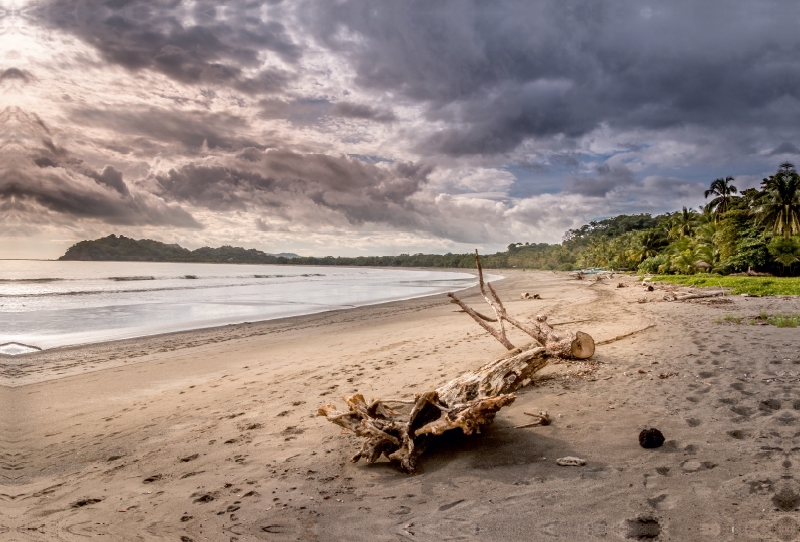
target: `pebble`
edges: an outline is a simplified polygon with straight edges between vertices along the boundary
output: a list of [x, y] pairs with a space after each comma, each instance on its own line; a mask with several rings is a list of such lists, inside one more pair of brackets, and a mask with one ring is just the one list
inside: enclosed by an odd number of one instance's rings
[[569, 456], [567, 457], [556, 459], [556, 463], [561, 466], [584, 466], [586, 463], [585, 459]]

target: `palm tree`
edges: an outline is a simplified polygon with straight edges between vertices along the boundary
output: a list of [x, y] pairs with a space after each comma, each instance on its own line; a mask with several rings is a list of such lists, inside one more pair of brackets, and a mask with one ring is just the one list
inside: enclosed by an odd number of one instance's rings
[[800, 233], [800, 176], [792, 163], [787, 162], [781, 164], [776, 174], [768, 178], [763, 179], [762, 184], [764, 192], [760, 199], [757, 211], [760, 223], [770, 226], [773, 233], [777, 235], [782, 235], [784, 239], [788, 239], [794, 234]]
[[706, 199], [711, 195], [717, 196], [709, 202], [706, 207], [708, 211], [713, 211], [716, 218], [727, 210], [732, 196], [738, 192], [737, 188], [731, 184], [734, 179], [731, 175], [724, 178], [718, 178], [712, 182], [709, 189], [703, 193]]
[[695, 264], [698, 259], [695, 250], [694, 244], [691, 238], [685, 236], [680, 238], [671, 245], [671, 264], [674, 269], [685, 274], [692, 274], [695, 270]]
[[760, 190], [753, 188], [748, 188], [740, 192], [743, 204], [745, 209], [750, 210], [756, 207], [758, 203], [759, 198], [762, 196], [762, 192]]
[[629, 252], [630, 257], [638, 264], [648, 258], [658, 255], [666, 243], [663, 235], [657, 229], [649, 229], [640, 231], [632, 240], [632, 246]]
[[690, 236], [694, 230], [696, 219], [695, 213], [686, 207], [684, 206], [681, 212], [678, 212], [673, 215], [671, 221], [671, 227], [669, 231], [670, 237], [679, 238]]

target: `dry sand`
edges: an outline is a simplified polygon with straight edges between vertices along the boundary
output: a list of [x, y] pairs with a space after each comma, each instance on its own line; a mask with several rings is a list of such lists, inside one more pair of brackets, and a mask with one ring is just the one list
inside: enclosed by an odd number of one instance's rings
[[[635, 303], [646, 294], [630, 277], [599, 284], [571, 279], [565, 273], [501, 271], [507, 278], [496, 283], [510, 311], [527, 319], [540, 312], [553, 321], [588, 320], [561, 328], [583, 329], [599, 340], [654, 324], [652, 329], [597, 348], [596, 363], [551, 364], [481, 436], [446, 436], [424, 456], [418, 476], [402, 475], [389, 464], [349, 463], [358, 446], [357, 440], [315, 414], [318, 406], [356, 392], [375, 397], [404, 398], [436, 386], [503, 353], [503, 347], [441, 296], [295, 318], [166, 335], [1, 359], [0, 539], [25, 541], [102, 539], [109, 540], [239, 541], [250, 540], [623, 540], [627, 539], [690, 540], [791, 540], [800, 537], [800, 489], [794, 465], [799, 444], [800, 343], [796, 329], [714, 323], [717, 316], [800, 311], [799, 299], [728, 298], [714, 301]], [[645, 427], [659, 427], [668, 441], [658, 450], [641, 449], [636, 438]], [[542, 409], [554, 419], [552, 426], [514, 429]], [[583, 467], [558, 467], [555, 459], [572, 455], [587, 460]], [[475, 307], [484, 304], [473, 289], [462, 294]], [[520, 301], [522, 291], [540, 293], [542, 300]], [[658, 290], [646, 295], [655, 300], [665, 293]], [[512, 332], [512, 342], [527, 342]]]

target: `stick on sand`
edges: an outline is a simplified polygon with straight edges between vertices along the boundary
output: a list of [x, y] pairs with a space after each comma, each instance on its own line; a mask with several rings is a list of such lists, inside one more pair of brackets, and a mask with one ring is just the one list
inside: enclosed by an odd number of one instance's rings
[[606, 340], [600, 341], [595, 344], [602, 345], [610, 343], [627, 337], [633, 335], [651, 328], [656, 326], [656, 324], [651, 324], [646, 327], [623, 334], [614, 337]]

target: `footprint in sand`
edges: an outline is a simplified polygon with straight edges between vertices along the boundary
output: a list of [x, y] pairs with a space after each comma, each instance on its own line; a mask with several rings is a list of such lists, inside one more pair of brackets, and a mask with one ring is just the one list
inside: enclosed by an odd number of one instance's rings
[[98, 503], [102, 501], [102, 498], [83, 498], [71, 504], [71, 508], [81, 508], [89, 505]]
[[733, 406], [730, 410], [739, 416], [748, 417], [754, 412], [753, 408], [741, 406]]
[[216, 492], [211, 493], [194, 493], [189, 496], [194, 499], [193, 502], [196, 503], [205, 503], [210, 502], [216, 499], [218, 495]]
[[682, 470], [687, 473], [694, 473], [703, 470], [709, 470], [715, 468], [717, 465], [714, 463], [706, 461], [702, 462], [697, 460], [690, 460], [682, 463], [681, 466]]
[[770, 413], [773, 411], [780, 410], [782, 406], [781, 401], [777, 400], [778, 399], [770, 398], [772, 399], [762, 400], [759, 405], [759, 410], [766, 413]]

